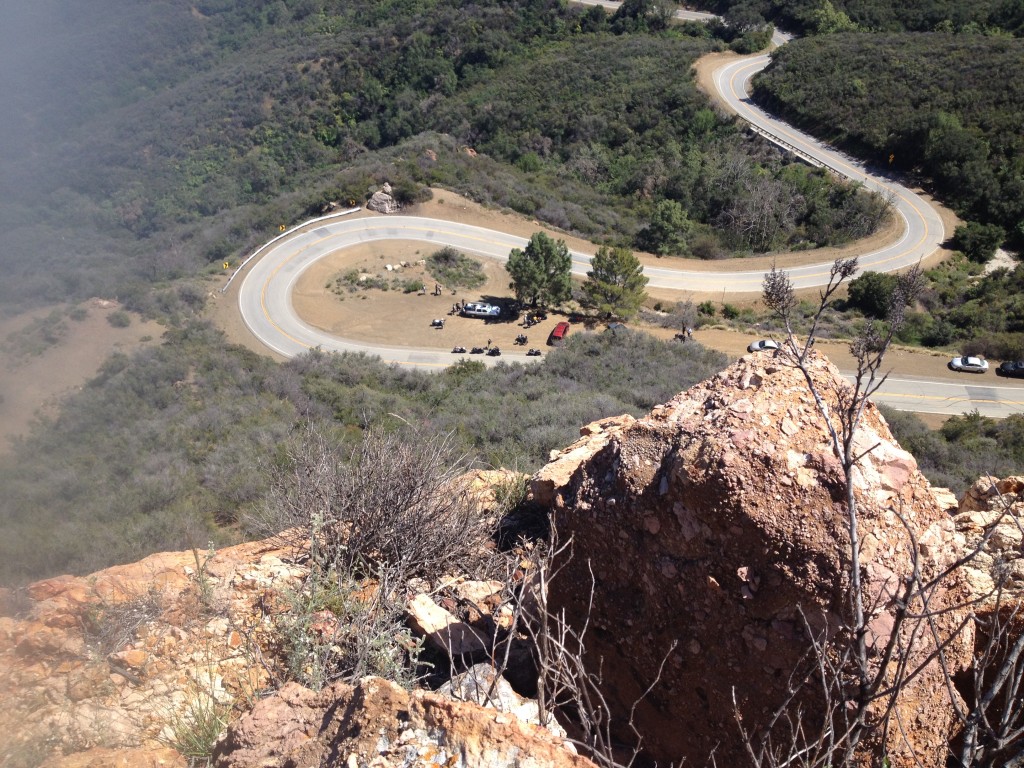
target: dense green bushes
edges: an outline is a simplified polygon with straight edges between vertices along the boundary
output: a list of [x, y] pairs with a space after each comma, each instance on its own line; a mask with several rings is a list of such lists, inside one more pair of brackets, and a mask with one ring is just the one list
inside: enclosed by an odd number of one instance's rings
[[470, 289], [479, 287], [486, 282], [486, 276], [479, 261], [464, 254], [452, 247], [447, 246], [431, 254], [426, 260], [426, 267], [432, 277], [446, 287], [465, 287]]
[[[236, 258], [285, 224], [320, 211], [327, 201], [361, 202], [385, 179], [402, 199], [417, 200], [424, 184], [441, 185], [600, 240], [630, 241], [652, 220], [660, 202], [677, 202], [683, 209], [688, 237], [653, 244], [657, 250], [717, 257], [728, 251], [842, 242], [859, 234], [849, 208], [872, 205], [825, 180], [798, 179], [772, 152], [736, 134], [731, 122], [718, 119], [685, 73], [697, 55], [723, 46], [704, 25], [660, 28], [645, 8], [610, 21], [601, 9], [528, 2], [425, 0], [418, 3], [320, 0], [201, 3], [194, 8], [165, 2], [103, 0], [86, 15], [66, 13], [47, 1], [4, 24], [5, 38], [39, 31], [31, 72], [12, 53], [9, 82], [20, 85], [0, 119], [8, 153], [0, 173], [1, 303], [22, 303], [123, 293], [140, 285], [176, 279]], [[74, 91], [63, 87], [67, 70], [76, 72]], [[461, 154], [468, 144], [491, 156]], [[802, 203], [809, 186], [817, 189], [814, 202]]]
[[337, 419], [339, 438], [354, 443], [368, 427], [395, 428], [407, 422], [426, 432], [452, 432], [457, 446], [481, 464], [531, 470], [545, 461], [550, 450], [572, 442], [581, 424], [610, 414], [641, 413], [722, 367], [725, 359], [694, 344], [665, 344], [640, 334], [576, 334], [538, 365], [458, 366], [437, 375], [405, 370], [363, 356], [314, 353], [280, 366], [243, 349], [224, 344], [219, 332], [194, 324], [170, 333], [167, 344], [130, 356], [114, 356], [88, 386], [70, 398], [54, 421], [42, 423], [7, 456], [0, 458], [0, 528], [0, 584], [71, 571], [82, 573], [116, 562], [135, 560], [153, 551], [226, 542], [238, 535], [237, 519], [259, 505], [267, 490], [267, 478], [288, 438], [305, 420]]
[[[623, 37], [597, 34], [550, 46], [506, 67], [502, 77], [489, 79], [435, 108], [434, 127], [454, 134], [489, 155], [528, 170], [545, 184], [567, 178], [617, 199], [638, 201], [630, 212], [640, 225], [633, 244], [656, 253], [690, 255], [702, 239], [706, 250], [719, 253], [727, 249], [762, 251], [774, 248], [841, 243], [873, 231], [885, 216], [881, 201], [799, 164], [783, 164], [778, 154], [738, 135], [732, 122], [717, 118], [689, 78], [680, 78], [677, 72], [713, 47], [708, 40], [667, 36]], [[559, 209], [523, 210], [569, 230], [576, 227], [564, 204]]]
[[[390, 145], [425, 128], [417, 114], [422, 98], [451, 91], [448, 70], [472, 82], [533, 45], [575, 33], [576, 12], [545, 3], [516, 7], [489, 0], [468, 5], [440, 2], [378, 4], [311, 0], [200, 3], [195, 6], [135, 0], [105, 0], [79, 15], [47, 1], [11, 13], [3, 26], [0, 55], [6, 77], [0, 87], [5, 104], [0, 129], [5, 138], [5, 162], [0, 170], [0, 226], [5, 279], [0, 286], [0, 301], [21, 302], [117, 294], [131, 280], [157, 281], [192, 273], [208, 261], [220, 263], [303, 213], [294, 191], [322, 185], [366, 150]], [[368, 191], [365, 177], [345, 196], [361, 201]]]
[[955, 346], [958, 351], [969, 354], [979, 354], [995, 359], [1024, 359], [1024, 301], [1020, 298], [1024, 285], [1024, 269], [1019, 265], [1012, 269], [1000, 268], [986, 275], [980, 275], [981, 267], [963, 257], [957, 257], [926, 273], [927, 282], [920, 301], [920, 311], [911, 313], [899, 339], [904, 343], [932, 346]]
[[731, 22], [740, 26], [754, 26], [766, 19], [777, 22], [786, 28], [809, 33], [827, 34], [855, 27], [862, 30], [879, 32], [944, 30], [953, 31], [980, 31], [986, 29], [1003, 29], [1020, 36], [1024, 30], [1024, 6], [1014, 0], [975, 0], [969, 3], [949, 0], [912, 0], [900, 2], [885, 0], [703, 0], [696, 4], [723, 13]]
[[929, 430], [916, 415], [883, 407], [882, 410], [898, 442], [915, 456], [921, 470], [934, 486], [948, 487], [960, 497], [979, 477], [989, 476], [998, 477], [1020, 474], [1024, 459], [1024, 415], [1015, 414], [1003, 420], [980, 416], [977, 412], [952, 417], [938, 430]]
[[867, 35], [843, 34], [796, 40], [777, 52], [770, 68], [755, 80], [756, 99], [814, 134], [846, 146], [878, 166], [892, 165], [905, 171], [918, 171], [934, 181], [938, 195], [966, 218], [1000, 226], [1018, 242], [1024, 239], [1024, 158], [1024, 88], [1018, 71], [1024, 55], [1024, 40], [968, 34]]

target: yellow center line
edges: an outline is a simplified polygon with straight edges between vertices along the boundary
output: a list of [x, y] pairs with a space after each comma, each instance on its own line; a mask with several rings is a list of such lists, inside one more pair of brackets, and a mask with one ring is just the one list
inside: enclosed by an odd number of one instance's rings
[[[836, 152], [831, 152], [827, 146], [824, 150], [831, 163], [843, 169], [843, 173], [851, 180], [857, 181], [857, 176], [862, 176], [866, 179], [871, 178], [875, 183], [892, 192], [912, 209], [923, 225], [923, 233], [914, 245], [899, 252], [888, 258], [875, 262], [881, 266], [909, 254], [924, 243], [931, 230], [928, 220], [916, 204], [914, 199], [907, 197], [901, 190], [891, 187], [884, 181], [850, 165]], [[755, 60], [733, 70], [728, 84], [734, 98], [739, 101], [749, 97], [749, 93], [740, 94], [737, 85], [737, 80], [741, 74], [760, 67], [760, 62]], [[794, 146], [807, 142], [808, 138], [790, 131], [784, 123], [772, 126], [773, 132], [777, 131], [781, 138], [789, 138]], [[824, 275], [826, 273], [816, 273], [810, 276]], [[944, 228], [940, 235], [944, 236]]]

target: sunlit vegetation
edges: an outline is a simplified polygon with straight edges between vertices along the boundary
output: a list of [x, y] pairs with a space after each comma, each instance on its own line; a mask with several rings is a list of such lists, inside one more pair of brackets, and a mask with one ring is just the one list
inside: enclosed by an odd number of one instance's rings
[[1024, 7], [1016, 0], [973, 0], [969, 2], [956, 2], [952, 0], [909, 0], [905, 2], [891, 2], [887, 0], [700, 0], [695, 4], [722, 13], [734, 24], [743, 27], [755, 26], [767, 19], [793, 30], [813, 34], [827, 34], [855, 29], [874, 32], [918, 31], [976, 32], [999, 30], [1020, 36], [1024, 31]]
[[1024, 415], [1015, 414], [1005, 419], [996, 419], [979, 415], [976, 411], [948, 419], [939, 430], [931, 430], [915, 415], [882, 407], [883, 412], [898, 442], [915, 456], [920, 468], [933, 485], [947, 487], [960, 497], [980, 476], [1004, 477], [1020, 474], [1024, 459]]
[[996, 359], [1024, 359], [1024, 269], [1018, 265], [1012, 269], [1000, 268], [984, 276], [968, 277], [979, 269], [965, 259], [957, 259], [927, 273], [928, 287], [923, 297], [923, 307], [926, 311], [919, 316], [919, 340], [929, 346], [955, 346], [966, 354], [979, 354]]
[[220, 334], [201, 324], [170, 332], [167, 343], [130, 356], [118, 355], [50, 421], [41, 422], [8, 456], [0, 457], [0, 529], [0, 583], [12, 583], [64, 572], [82, 572], [139, 558], [153, 551], [222, 544], [242, 536], [238, 521], [261, 500], [281, 446], [307, 419], [334, 422], [337, 440], [356, 441], [371, 426], [391, 429], [408, 423], [428, 432], [452, 433], [456, 444], [480, 464], [533, 471], [546, 460], [550, 451], [573, 441], [581, 425], [608, 415], [640, 414], [723, 367], [724, 357], [697, 345], [660, 342], [640, 333], [575, 333], [539, 365], [500, 365], [490, 369], [469, 360], [438, 374], [402, 369], [365, 356], [313, 353], [282, 365], [224, 342]]
[[933, 183], [937, 195], [967, 219], [1001, 227], [1013, 242], [1024, 242], [1024, 91], [1019, 72], [1024, 55], [1024, 40], [1005, 36], [937, 33], [908, 35], [840, 34], [797, 40], [778, 51], [771, 67], [756, 80], [756, 98], [793, 122], [852, 151], [879, 166], [922, 175]]
[[457, 287], [478, 288], [486, 282], [486, 277], [481, 264], [477, 259], [472, 258], [452, 247], [447, 246], [426, 257], [426, 267], [431, 276], [443, 286], [453, 288]]
[[[0, 174], [1, 304], [139, 293], [137, 288], [200, 273], [237, 258], [286, 224], [321, 211], [326, 202], [359, 203], [387, 179], [402, 203], [423, 199], [425, 184], [441, 185], [594, 238], [703, 257], [841, 242], [859, 235], [878, 218], [870, 197], [790, 165], [716, 116], [685, 74], [696, 57], [727, 44], [700, 25], [665, 27], [650, 16], [609, 18], [601, 8], [478, 0], [470, 4], [439, 0], [379, 3], [330, 0], [205, 1], [194, 4], [105, 0], [77, 13], [45, 0], [5, 18], [2, 44], [5, 156]], [[682, 214], [664, 217], [669, 202]]]
[[[721, 49], [754, 50], [766, 41], [759, 0], [721, 4], [750, 25], [669, 25], [663, 3], [634, 2], [612, 18], [600, 9], [522, 0], [251, 0], [101, 0], [76, 8], [51, 0], [10, 7], [0, 28], [0, 130], [5, 152], [0, 168], [0, 303], [4, 308], [97, 295], [115, 297], [126, 310], [163, 318], [171, 328], [163, 345], [109, 359], [96, 377], [0, 460], [0, 582], [10, 584], [62, 572], [84, 572], [162, 549], [215, 546], [248, 535], [239, 521], [262, 500], [283, 448], [309, 420], [328, 425], [339, 442], [357, 442], [368, 428], [405, 425], [448, 434], [480, 464], [533, 470], [591, 419], [625, 412], [639, 414], [720, 368], [725, 359], [694, 344], [666, 344], [630, 332], [575, 334], [536, 367], [464, 361], [435, 376], [385, 365], [373, 358], [312, 353], [282, 366], [228, 343], [199, 320], [209, 289], [202, 281], [293, 222], [322, 213], [330, 203], [359, 204], [386, 180], [404, 205], [427, 199], [430, 186], [456, 190], [484, 204], [518, 212], [614, 247], [709, 259], [846, 242], [874, 231], [887, 218], [886, 202], [785, 157], [714, 111], [687, 73], [698, 56]], [[1020, 89], [1006, 62], [1020, 58], [1019, 41], [972, 35], [971, 24], [1020, 30], [1010, 3], [886, 5], [873, 1], [825, 3], [794, 0], [772, 6], [782, 17], [823, 35], [786, 48], [764, 88], [793, 118], [884, 163], [928, 173], [969, 216], [1014, 235], [1021, 204]], [[1000, 272], [962, 287], [978, 267], [957, 263], [937, 273], [908, 332], [924, 343], [1014, 343], [1023, 329], [1017, 272]], [[911, 449], [956, 456], [962, 447], [1024, 443], [1013, 430], [969, 418], [938, 441], [910, 430]], [[58, 314], [45, 319], [5, 348], [27, 356], [58, 339], [69, 319]], [[927, 29], [949, 22], [943, 35], [870, 38], [839, 33], [848, 28]], [[331, 282], [343, 294], [361, 287], [420, 290], [413, 280], [364, 285], [357, 272]], [[718, 313], [708, 302], [667, 319], [682, 328]], [[964, 250], [986, 253], [995, 230], [968, 230]], [[445, 257], [446, 283], [474, 279], [464, 261]], [[730, 321], [755, 321], [752, 310], [724, 304], [720, 315]], [[921, 463], [942, 478], [946, 463], [930, 459]], [[831, 319], [830, 331], [863, 319]]]

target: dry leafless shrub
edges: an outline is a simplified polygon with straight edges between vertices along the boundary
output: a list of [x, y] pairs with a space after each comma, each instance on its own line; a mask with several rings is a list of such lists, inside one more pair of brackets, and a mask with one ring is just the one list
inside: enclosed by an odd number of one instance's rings
[[[979, 542], [939, 572], [925, 570], [914, 531], [900, 509], [893, 509], [906, 537], [906, 575], [870, 596], [862, 581], [861, 536], [853, 476], [858, 463], [875, 448], [859, 452], [854, 443], [868, 400], [885, 381], [884, 357], [905, 319], [906, 308], [921, 291], [921, 272], [917, 267], [899, 275], [885, 324], [869, 324], [851, 346], [856, 365], [852, 388], [824, 393], [811, 376], [808, 361], [819, 320], [843, 282], [857, 274], [856, 259], [836, 261], [805, 341], [800, 342], [793, 332], [792, 315], [797, 303], [790, 277], [773, 267], [764, 280], [763, 299], [787, 329], [781, 354], [802, 372], [844, 471], [846, 494], [848, 605], [844, 627], [831, 637], [812, 630], [807, 621], [808, 648], [804, 665], [790, 676], [787, 698], [770, 719], [755, 729], [743, 723], [738, 707], [736, 717], [752, 764], [759, 767], [796, 766], [821, 768], [848, 765], [862, 744], [884, 749], [890, 735], [900, 736], [906, 724], [900, 722], [898, 702], [910, 683], [929, 665], [938, 665], [962, 731], [959, 748], [949, 758], [954, 766], [1024, 765], [1024, 707], [1021, 703], [1024, 644], [1017, 607], [1003, 601], [997, 584], [995, 611], [979, 624], [973, 599], [953, 604], [941, 597], [948, 585], [960, 580], [960, 570], [982, 551], [994, 527]], [[968, 681], [958, 681], [946, 655], [951, 645], [970, 636], [976, 625], [985, 642], [977, 643]], [[892, 627], [888, 637], [871, 645], [868, 621], [884, 602], [892, 611]], [[947, 618], [959, 611], [968, 617], [952, 625]], [[813, 714], [804, 704], [815, 701]]]
[[134, 640], [139, 629], [146, 624], [158, 618], [162, 612], [162, 593], [154, 587], [140, 593], [128, 596], [120, 600], [103, 600], [88, 604], [83, 609], [79, 619], [85, 641], [91, 647], [100, 655], [105, 656], [115, 653]]
[[420, 648], [403, 623], [408, 581], [416, 577], [432, 581], [456, 571], [473, 572], [473, 565], [489, 560], [492, 548], [488, 546], [493, 523], [478, 508], [461, 476], [471, 467], [467, 457], [457, 451], [451, 434], [430, 435], [408, 428], [393, 432], [371, 429], [355, 449], [343, 451], [324, 425], [309, 423], [287, 448], [285, 459], [272, 473], [271, 489], [256, 525], [267, 533], [279, 533], [309, 559], [310, 573], [302, 587], [287, 596], [288, 608], [276, 619], [279, 652], [286, 671], [272, 675], [277, 683], [294, 678], [316, 689], [336, 680], [354, 680], [373, 673], [410, 687], [420, 676]]
[[481, 556], [491, 532], [489, 521], [482, 515], [459, 478], [471, 467], [467, 456], [457, 451], [451, 434], [424, 434], [411, 428], [393, 432], [377, 429], [370, 430], [359, 445], [345, 456], [324, 428], [309, 423], [289, 449], [283, 466], [276, 470], [259, 525], [270, 534], [289, 530], [293, 543], [301, 542], [319, 568], [356, 576], [363, 570], [374, 571], [379, 566], [395, 567], [402, 577], [436, 578], [455, 566], [466, 564]]

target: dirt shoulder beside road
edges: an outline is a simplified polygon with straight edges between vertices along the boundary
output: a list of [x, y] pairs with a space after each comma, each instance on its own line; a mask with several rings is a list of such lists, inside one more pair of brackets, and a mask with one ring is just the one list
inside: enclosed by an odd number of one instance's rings
[[[488, 283], [474, 291], [443, 289], [440, 296], [432, 296], [434, 281], [416, 262], [432, 253], [432, 245], [410, 241], [380, 241], [333, 253], [309, 269], [298, 281], [292, 298], [297, 311], [306, 322], [331, 333], [378, 344], [451, 350], [452, 346], [485, 346], [488, 341], [504, 350], [514, 350], [513, 340], [520, 332], [529, 335], [529, 346], [542, 347], [553, 326], [565, 317], [553, 315], [543, 324], [526, 330], [515, 323], [494, 323], [448, 315], [453, 303], [510, 296], [508, 276], [501, 264], [482, 258]], [[520, 235], [525, 238], [540, 229], [566, 241], [571, 249], [592, 253], [597, 249], [590, 242], [564, 235], [518, 215], [485, 208], [450, 191], [434, 190], [433, 200], [404, 210], [402, 214], [456, 221]], [[948, 354], [896, 348], [888, 358], [892, 373], [963, 381], [963, 374], [954, 374], [947, 369]], [[421, 279], [427, 287], [427, 295], [373, 289], [337, 292], [330, 288], [337, 278], [350, 270], [383, 275], [396, 280]], [[232, 340], [268, 354], [243, 325], [237, 309], [237, 288], [241, 280], [236, 280], [229, 291], [212, 302], [211, 314]], [[820, 262], [875, 247], [899, 233], [888, 230], [849, 247], [779, 255], [776, 262], [781, 266]], [[772, 256], [722, 262], [707, 262], [679, 259], [660, 259], [651, 255], [637, 254], [645, 264], [693, 269], [721, 269], [725, 263], [739, 270], [769, 268]], [[695, 339], [734, 358], [742, 354], [756, 334], [717, 329], [697, 330]], [[846, 343], [822, 341], [819, 346], [842, 370], [853, 368]], [[652, 299], [670, 301], [711, 299], [721, 301], [721, 296], [652, 291]], [[644, 330], [668, 339], [675, 335], [672, 329], [649, 328]], [[411, 265], [398, 272], [389, 272], [384, 268], [404, 261]], [[444, 330], [430, 327], [434, 318], [446, 319]], [[749, 297], [734, 304], [755, 303], [755, 297]], [[359, 216], [378, 215], [362, 211]]]

